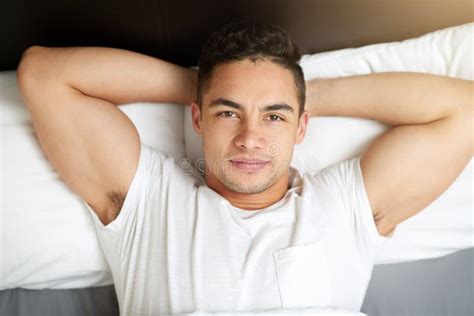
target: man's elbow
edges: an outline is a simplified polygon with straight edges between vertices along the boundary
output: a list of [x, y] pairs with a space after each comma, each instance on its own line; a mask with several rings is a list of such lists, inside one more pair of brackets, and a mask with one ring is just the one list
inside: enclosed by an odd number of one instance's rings
[[459, 88], [459, 99], [458, 104], [457, 102], [459, 112], [462, 112], [462, 115], [468, 115], [472, 117], [474, 113], [474, 81], [470, 80], [462, 80], [458, 82], [460, 82]]
[[469, 89], [468, 90], [467, 95], [468, 93], [466, 105], [464, 111], [464, 115], [465, 115], [467, 119], [468, 131], [468, 138], [470, 142], [471, 150], [471, 158], [474, 154], [474, 81], [470, 81]]
[[474, 154], [474, 81], [470, 80], [465, 80], [455, 79], [456, 83], [455, 87], [456, 91], [455, 97], [452, 98], [453, 109], [446, 117], [446, 119], [454, 121], [454, 125], [459, 132], [459, 136], [457, 140], [464, 142], [470, 147], [471, 158]]
[[455, 115], [459, 118], [458, 124], [464, 127], [464, 134], [462, 135], [462, 139], [465, 139], [468, 144], [470, 149], [471, 157], [474, 156], [474, 102], [472, 100]]
[[33, 79], [38, 78], [42, 79], [46, 74], [43, 69], [45, 68], [41, 66], [41, 62], [44, 61], [46, 47], [34, 45], [27, 48], [22, 54], [16, 73], [17, 77], [17, 81], [19, 85], [25, 85]]

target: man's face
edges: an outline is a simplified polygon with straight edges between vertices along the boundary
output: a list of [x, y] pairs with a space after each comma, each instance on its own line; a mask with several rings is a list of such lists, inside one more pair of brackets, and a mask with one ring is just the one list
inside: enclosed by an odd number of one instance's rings
[[211, 79], [208, 92], [204, 96], [201, 110], [194, 101], [192, 107], [193, 125], [196, 131], [202, 135], [206, 168], [206, 181], [210, 178], [220, 181], [229, 191], [255, 194], [265, 191], [283, 176], [287, 175], [293, 152], [294, 144], [303, 141], [308, 115], [305, 111], [299, 119], [295, 82], [290, 71], [268, 61], [253, 61], [246, 60], [217, 65]]

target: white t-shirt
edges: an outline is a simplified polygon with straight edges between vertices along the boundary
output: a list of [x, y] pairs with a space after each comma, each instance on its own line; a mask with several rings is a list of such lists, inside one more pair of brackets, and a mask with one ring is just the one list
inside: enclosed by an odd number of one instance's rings
[[161, 153], [142, 143], [138, 166], [120, 213], [114, 221], [104, 226], [86, 202], [96, 225], [98, 237], [112, 272], [121, 315], [150, 315], [199, 312], [244, 312], [313, 307], [318, 308], [329, 307], [360, 311], [373, 267], [376, 247], [387, 238], [379, 235], [375, 225], [360, 170], [360, 156], [330, 166], [315, 174], [306, 174], [302, 177], [295, 169], [291, 169], [290, 188], [280, 201], [262, 210], [250, 211], [237, 208], [206, 185], [202, 177], [193, 171], [192, 167]]

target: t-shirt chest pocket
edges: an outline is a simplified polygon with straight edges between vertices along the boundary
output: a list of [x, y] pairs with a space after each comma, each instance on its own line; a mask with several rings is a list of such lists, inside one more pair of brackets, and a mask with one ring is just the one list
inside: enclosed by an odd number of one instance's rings
[[273, 252], [273, 256], [276, 270], [281, 299], [282, 307], [320, 307], [329, 306], [331, 302], [332, 288], [332, 280], [326, 254], [321, 242], [317, 241], [305, 245], [289, 247]]

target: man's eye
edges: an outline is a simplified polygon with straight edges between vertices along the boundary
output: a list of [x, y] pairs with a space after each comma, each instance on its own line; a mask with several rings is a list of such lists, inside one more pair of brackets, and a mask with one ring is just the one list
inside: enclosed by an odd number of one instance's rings
[[225, 111], [218, 113], [218, 116], [223, 116], [229, 118], [233, 117], [233, 114], [235, 117], [235, 113], [231, 111]]
[[272, 114], [274, 115], [269, 115], [269, 119], [272, 121], [279, 121], [279, 120], [283, 121], [283, 118], [279, 117], [281, 116], [276, 115]]

